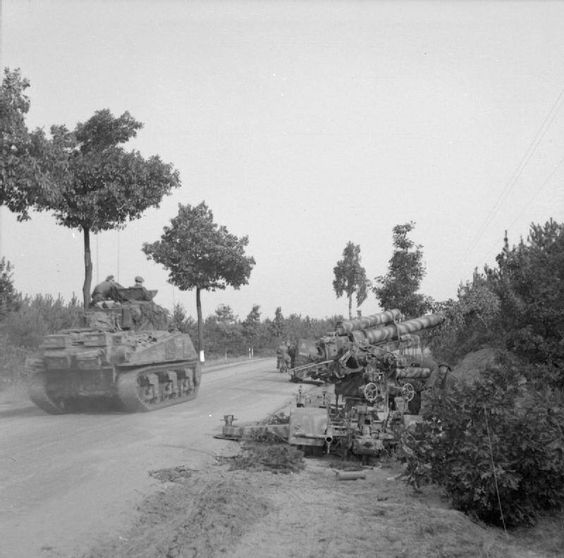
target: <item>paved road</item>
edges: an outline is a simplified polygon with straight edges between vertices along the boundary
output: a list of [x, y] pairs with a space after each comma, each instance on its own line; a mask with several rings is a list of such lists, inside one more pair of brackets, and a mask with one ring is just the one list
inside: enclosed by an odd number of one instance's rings
[[148, 476], [148, 471], [182, 464], [196, 469], [212, 466], [215, 453], [228, 451], [236, 443], [214, 439], [213, 435], [220, 432], [223, 414], [233, 413], [242, 421], [258, 420], [289, 403], [298, 387], [276, 371], [272, 359], [258, 359], [224, 367], [211, 367], [204, 374], [198, 398], [194, 401], [150, 413], [130, 414], [102, 414], [48, 415], [25, 402], [0, 411], [0, 558], [43, 558], [78, 557], [102, 537], [124, 533], [134, 517], [136, 507], [146, 495], [159, 488], [159, 483]]

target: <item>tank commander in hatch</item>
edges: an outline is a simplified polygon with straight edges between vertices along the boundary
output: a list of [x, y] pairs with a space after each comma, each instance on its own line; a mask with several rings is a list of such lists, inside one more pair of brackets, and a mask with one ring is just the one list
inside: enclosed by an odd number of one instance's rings
[[148, 290], [144, 286], [144, 279], [140, 276], [135, 276], [135, 282], [132, 288], [139, 289], [140, 295], [136, 298], [137, 300], [150, 301], [152, 300], [152, 297]]
[[108, 275], [104, 281], [95, 286], [91, 296], [91, 305], [93, 306], [106, 301], [111, 300], [117, 302], [120, 300], [118, 290], [117, 290], [120, 286], [115, 280], [113, 275]]

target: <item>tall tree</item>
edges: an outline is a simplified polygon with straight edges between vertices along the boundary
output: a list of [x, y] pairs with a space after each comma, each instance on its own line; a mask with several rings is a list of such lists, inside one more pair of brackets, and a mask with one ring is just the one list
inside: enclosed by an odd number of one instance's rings
[[242, 321], [243, 335], [244, 337], [250, 347], [255, 347], [259, 333], [260, 327], [260, 318], [261, 314], [260, 310], [260, 306], [255, 304], [243, 322]]
[[24, 119], [30, 108], [30, 101], [26, 91], [30, 85], [28, 80], [22, 77], [19, 70], [11, 71], [5, 67], [2, 83], [0, 87], [0, 204], [5, 206], [18, 215], [19, 220], [28, 219], [29, 215], [28, 211], [42, 193], [48, 186], [48, 181], [39, 164], [35, 136], [29, 133]]
[[333, 287], [338, 298], [346, 294], [348, 301], [348, 309], [349, 319], [352, 318], [352, 297], [356, 292], [356, 302], [358, 307], [363, 303], [367, 296], [367, 289], [369, 285], [364, 267], [361, 266], [360, 246], [356, 245], [349, 241], [343, 251], [343, 259], [337, 262], [337, 264], [334, 268], [334, 274]]
[[214, 222], [212, 212], [203, 201], [195, 207], [179, 204], [179, 211], [177, 216], [171, 220], [170, 226], [165, 226], [160, 241], [143, 244], [143, 251], [148, 258], [164, 266], [169, 271], [169, 282], [184, 291], [195, 289], [198, 325], [198, 344], [201, 357], [203, 357], [203, 328], [201, 300], [201, 291], [223, 290], [228, 286], [238, 289], [247, 283], [255, 262], [254, 258], [245, 256], [245, 248], [248, 244], [248, 236], [239, 238], [229, 233], [225, 226], [220, 226]]
[[[559, 368], [564, 368], [564, 346], [562, 339], [564, 328], [564, 223], [558, 223], [551, 219], [543, 225], [532, 224], [527, 239], [510, 248], [506, 238], [504, 250], [497, 257], [498, 269], [485, 268], [491, 285], [501, 300], [501, 320], [499, 327], [505, 334], [507, 347], [537, 363], [555, 363]], [[564, 385], [564, 374], [560, 375]]]
[[407, 235], [415, 228], [415, 222], [409, 222], [402, 225], [396, 225], [393, 229], [393, 241], [394, 251], [389, 263], [389, 269], [386, 275], [376, 277], [373, 290], [382, 308], [387, 309], [397, 308], [408, 317], [418, 316], [427, 310], [429, 303], [428, 299], [422, 294], [417, 292], [421, 282], [426, 272], [423, 260], [422, 246], [414, 243]]
[[269, 324], [269, 331], [273, 338], [274, 337], [277, 342], [279, 342], [281, 338], [285, 333], [286, 330], [285, 325], [285, 319], [282, 312], [281, 307], [276, 307], [275, 312], [274, 318]]
[[50, 139], [45, 141], [44, 161], [51, 161], [50, 166], [57, 169], [54, 195], [38, 204], [39, 208], [52, 211], [59, 224], [72, 229], [79, 229], [83, 231], [85, 277], [83, 287], [84, 307], [89, 304], [92, 276], [92, 264], [90, 242], [90, 234], [124, 227], [128, 221], [140, 218], [143, 212], [150, 207], [158, 207], [164, 195], [180, 185], [178, 173], [171, 165], [164, 163], [157, 155], [145, 159], [137, 150], [125, 151], [122, 145], [135, 136], [142, 125], [127, 112], [116, 118], [108, 109], [97, 111], [86, 123], [78, 123], [72, 133], [64, 126], [52, 126]]

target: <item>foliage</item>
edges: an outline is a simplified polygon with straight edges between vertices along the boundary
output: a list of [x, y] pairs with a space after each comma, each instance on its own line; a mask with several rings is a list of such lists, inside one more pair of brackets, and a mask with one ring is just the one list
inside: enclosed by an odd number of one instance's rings
[[176, 286], [182, 291], [196, 289], [196, 297], [198, 317], [198, 348], [203, 350], [203, 337], [200, 293], [203, 289], [213, 291], [231, 286], [236, 289], [247, 283], [255, 262], [254, 258], [245, 256], [245, 248], [248, 243], [248, 236], [239, 238], [229, 232], [225, 226], [220, 226], [214, 222], [212, 210], [203, 202], [196, 206], [179, 204], [179, 211], [177, 216], [171, 220], [170, 226], [165, 226], [160, 241], [143, 244], [143, 251], [148, 258], [163, 265], [169, 271], [169, 282]]
[[552, 219], [542, 225], [531, 225], [528, 238], [510, 249], [506, 241], [504, 249], [497, 257], [498, 268], [485, 270], [491, 283], [501, 302], [501, 316], [499, 326], [506, 334], [504, 339], [506, 347], [536, 363], [549, 363], [564, 368], [564, 344], [562, 340], [564, 329], [564, 224], [555, 223]]
[[356, 303], [359, 308], [367, 297], [367, 291], [370, 286], [369, 282], [366, 276], [366, 270], [361, 266], [360, 246], [356, 245], [349, 241], [343, 251], [343, 259], [338, 261], [333, 270], [334, 274], [333, 287], [338, 298], [346, 294], [348, 301], [348, 309], [349, 319], [352, 318], [352, 297], [356, 292]]
[[4, 205], [17, 214], [19, 220], [28, 219], [29, 215], [28, 211], [48, 187], [48, 181], [41, 168], [32, 135], [28, 131], [25, 120], [30, 107], [30, 101], [26, 93], [30, 85], [28, 80], [22, 77], [19, 70], [11, 71], [5, 67], [2, 83], [0, 87], [0, 205]]
[[216, 308], [214, 315], [208, 317], [205, 322], [206, 337], [208, 340], [208, 351], [214, 354], [231, 355], [231, 356], [239, 354], [240, 347], [244, 345], [243, 336], [243, 328], [230, 306], [222, 304]]
[[169, 272], [169, 281], [181, 290], [201, 289], [213, 291], [231, 286], [237, 289], [247, 284], [250, 273], [255, 262], [253, 258], [245, 256], [244, 250], [248, 243], [248, 237], [237, 238], [224, 227], [214, 223], [212, 211], [203, 202], [196, 206], [179, 204], [179, 213], [171, 222], [171, 226], [166, 226], [160, 240], [152, 243], [144, 243], [143, 250], [148, 258], [163, 265]]
[[38, 347], [43, 337], [48, 334], [54, 333], [62, 329], [81, 326], [83, 311], [76, 298], [67, 303], [60, 297], [55, 299], [50, 295], [37, 295], [33, 298], [26, 297], [21, 300], [18, 310], [8, 314], [4, 322], [4, 329], [10, 342], [15, 346], [25, 347], [34, 349]]
[[44, 171], [50, 173], [55, 184], [50, 194], [37, 202], [37, 209], [52, 211], [58, 223], [66, 227], [83, 230], [85, 245], [85, 280], [83, 288], [84, 306], [89, 304], [92, 273], [92, 265], [90, 251], [90, 234], [123, 227], [128, 221], [140, 218], [143, 212], [150, 207], [158, 207], [163, 196], [180, 185], [178, 174], [171, 165], [162, 162], [157, 155], [146, 159], [137, 151], [126, 152], [121, 145], [135, 136], [142, 125], [127, 112], [115, 118], [108, 109], [97, 111], [86, 123], [78, 123], [72, 133], [64, 126], [51, 126], [51, 139], [38, 132], [35, 137], [35, 143], [41, 148]]
[[496, 259], [498, 266], [484, 268], [482, 273], [475, 271], [472, 280], [459, 287], [458, 298], [435, 306], [434, 311], [442, 311], [446, 317], [445, 322], [431, 334], [431, 348], [437, 357], [452, 361], [470, 351], [476, 350], [486, 345], [511, 351], [545, 370], [545, 380], [555, 387], [564, 390], [564, 343], [561, 338], [564, 327], [564, 226], [551, 220], [542, 225], [531, 225], [530, 233], [526, 241], [522, 240], [517, 246], [510, 248], [506, 239], [504, 247]]
[[560, 507], [564, 493], [564, 415], [561, 395], [547, 389], [540, 391], [526, 381], [528, 366], [521, 363], [506, 360], [496, 367], [489, 369], [480, 380], [471, 385], [464, 384], [456, 387], [446, 396], [433, 398], [425, 421], [406, 431], [402, 439], [407, 462], [406, 474], [408, 482], [417, 487], [426, 482], [434, 482], [443, 488], [452, 501], [454, 507], [489, 523], [510, 526], [533, 523], [541, 512]]
[[456, 301], [451, 299], [445, 302], [431, 305], [431, 311], [435, 313], [441, 313], [445, 318], [444, 322], [437, 328], [428, 332], [427, 337], [431, 350], [436, 357], [446, 361], [453, 362], [463, 355], [485, 345], [492, 346], [502, 346], [501, 332], [498, 325], [501, 311], [499, 298], [486, 276], [475, 271], [472, 280], [460, 285], [458, 289], [458, 297]]
[[172, 327], [183, 333], [187, 333], [193, 337], [196, 330], [196, 325], [195, 321], [192, 317], [188, 316], [184, 307], [180, 304], [176, 303], [173, 308], [171, 315], [171, 327]]
[[242, 334], [248, 345], [253, 348], [259, 343], [260, 329], [260, 318], [261, 314], [259, 305], [254, 305], [242, 324]]
[[277, 307], [275, 311], [275, 315], [273, 320], [269, 322], [268, 326], [270, 332], [273, 337], [279, 340], [284, 336], [286, 332], [285, 321], [282, 311], [281, 307]]
[[304, 453], [296, 448], [287, 444], [273, 443], [263, 443], [259, 440], [256, 442], [248, 442], [242, 448], [240, 453], [233, 457], [223, 458], [230, 463], [230, 470], [269, 471], [275, 474], [281, 473], [285, 474], [294, 473], [298, 473], [305, 468]]
[[25, 359], [31, 352], [24, 347], [14, 345], [4, 332], [0, 336], [0, 390], [17, 382], [25, 376]]
[[0, 260], [0, 320], [4, 318], [8, 312], [16, 310], [19, 304], [19, 298], [18, 294], [15, 290], [12, 276], [13, 268], [9, 261], [8, 262], [3, 256]]
[[397, 308], [407, 317], [420, 316], [428, 310], [431, 301], [422, 294], [417, 292], [426, 271], [423, 260], [422, 246], [414, 243], [407, 235], [415, 228], [415, 222], [409, 222], [402, 225], [396, 225], [393, 229], [393, 241], [394, 251], [389, 263], [388, 273], [383, 276], [377, 276], [374, 281], [373, 290], [382, 308], [387, 309]]
[[82, 324], [83, 309], [76, 298], [67, 303], [60, 297], [55, 299], [51, 296], [36, 295], [35, 297], [20, 297], [16, 308], [7, 313], [1, 325], [0, 338], [0, 385], [12, 383], [23, 377], [25, 358], [38, 348], [44, 336], [68, 328], [77, 327]]

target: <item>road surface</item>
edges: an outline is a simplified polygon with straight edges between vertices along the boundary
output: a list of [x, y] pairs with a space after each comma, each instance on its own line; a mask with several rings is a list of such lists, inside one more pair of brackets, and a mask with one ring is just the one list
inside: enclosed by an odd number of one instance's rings
[[183, 465], [196, 469], [213, 466], [214, 455], [229, 450], [234, 443], [213, 438], [221, 429], [223, 415], [233, 413], [241, 422], [258, 420], [289, 403], [297, 391], [297, 386], [288, 381], [288, 376], [276, 372], [273, 359], [258, 359], [227, 366], [211, 367], [205, 371], [197, 400], [149, 413], [129, 414], [116, 413], [100, 414], [49, 415], [22, 400], [21, 404], [0, 408], [0, 558], [77, 558], [99, 540], [125, 532], [135, 516], [135, 509], [149, 493], [163, 487], [147, 473], [152, 470]]

